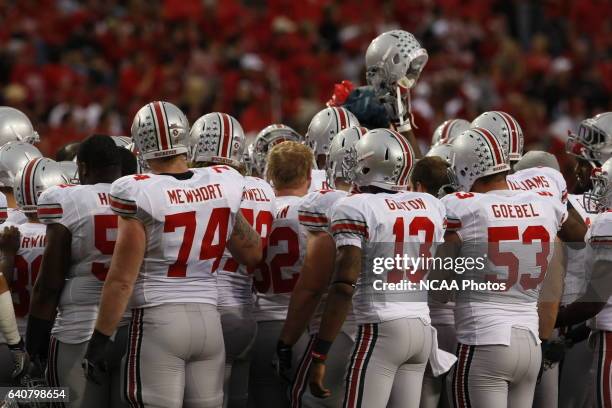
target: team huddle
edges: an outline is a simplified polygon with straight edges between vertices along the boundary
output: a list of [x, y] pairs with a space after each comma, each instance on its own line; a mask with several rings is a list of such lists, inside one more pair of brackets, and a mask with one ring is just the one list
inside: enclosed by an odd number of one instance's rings
[[[305, 136], [283, 124], [270, 124], [249, 144], [239, 122], [228, 113], [207, 113], [190, 125], [186, 115], [171, 102], [155, 101], [143, 106], [134, 117], [130, 137], [94, 135], [80, 142], [73, 162], [45, 159], [34, 145], [38, 136], [28, 118], [16, 109], [0, 106], [0, 217], [3, 222], [0, 237], [0, 385], [68, 387], [71, 407], [554, 407], [566, 400], [577, 406], [612, 407], [612, 285], [608, 284], [612, 253], [612, 111], [584, 120], [566, 150], [576, 158], [577, 192], [569, 195], [555, 156], [541, 151], [524, 152], [521, 125], [508, 112], [488, 111], [471, 121], [450, 118], [435, 130], [429, 151], [422, 157], [411, 127], [409, 94], [428, 58], [410, 32], [394, 30], [375, 38], [366, 55], [368, 82], [391, 121], [390, 128], [366, 128], [359, 114], [331, 100], [312, 120]], [[480, 260], [461, 269], [427, 265], [381, 267], [380, 260], [403, 258]], [[422, 282], [433, 282], [447, 290], [425, 290]], [[7, 399], [4, 406], [48, 406], [21, 403]]]

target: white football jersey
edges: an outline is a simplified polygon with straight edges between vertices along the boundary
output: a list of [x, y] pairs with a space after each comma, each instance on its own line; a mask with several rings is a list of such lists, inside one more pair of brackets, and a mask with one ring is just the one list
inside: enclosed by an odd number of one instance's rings
[[[612, 263], [612, 209], [608, 211], [598, 214], [591, 225], [585, 236], [585, 241], [588, 243], [585, 249], [586, 267], [587, 271], [591, 271], [596, 261], [604, 261], [608, 263]], [[592, 319], [587, 322], [588, 327], [599, 330], [612, 331], [612, 296], [607, 302], [603, 309]]]
[[230, 167], [221, 165], [197, 169], [176, 177], [171, 175], [143, 174], [122, 177], [112, 184], [110, 205], [115, 213], [124, 217], [132, 217], [141, 221], [145, 228], [147, 240], [144, 258], [131, 300], [131, 308], [149, 307], [167, 303], [196, 303], [217, 304], [216, 272], [220, 264], [227, 241], [231, 235], [240, 205], [245, 183], [243, 176]]
[[[335, 205], [332, 216], [332, 231], [337, 248], [348, 245], [362, 248], [362, 270], [356, 284], [353, 300], [353, 309], [357, 324], [376, 323], [407, 317], [419, 318], [428, 323], [430, 322], [426, 291], [419, 286], [428, 272], [420, 267], [410, 270], [398, 265], [393, 265], [389, 268], [384, 266], [384, 261], [393, 260], [398, 256], [413, 259], [426, 257], [431, 258], [435, 252], [436, 244], [442, 242], [446, 223], [444, 207], [439, 200], [429, 194], [412, 192], [399, 192], [401, 193], [354, 194], [340, 200]], [[400, 284], [398, 288], [392, 289], [382, 284]], [[417, 286], [409, 288], [409, 284]]]
[[303, 263], [307, 240], [307, 232], [299, 226], [298, 211], [303, 198], [296, 196], [282, 196], [276, 198], [276, 212], [267, 245], [265, 264], [256, 268], [254, 274], [255, 279], [254, 283], [257, 290], [257, 296], [255, 306], [255, 316], [258, 321], [266, 321], [285, 320], [292, 291], [298, 279]]
[[[275, 210], [275, 196], [272, 188], [264, 179], [247, 176], [245, 180], [245, 186], [240, 207], [243, 216], [260, 235], [265, 245], [270, 234]], [[249, 305], [253, 303], [253, 292], [252, 285], [253, 281], [252, 270], [234, 260], [229, 251], [226, 248], [218, 271], [217, 282], [219, 294], [218, 306]]]
[[534, 167], [521, 170], [507, 176], [507, 182], [510, 189], [517, 190], [540, 192], [544, 194], [549, 194], [557, 198], [563, 203], [567, 203], [567, 187], [566, 182], [561, 173], [554, 169], [547, 167]]
[[319, 190], [326, 190], [331, 189], [327, 181], [326, 172], [325, 170], [313, 169], [311, 171], [311, 183], [308, 192], [309, 193]]
[[[458, 342], [471, 345], [509, 344], [512, 327], [519, 326], [530, 330], [539, 342], [537, 304], [539, 290], [552, 255], [556, 234], [568, 215], [566, 207], [557, 199], [547, 194], [509, 190], [498, 190], [484, 194], [459, 192], [445, 196], [442, 200], [447, 209], [448, 230], [457, 232], [462, 242], [459, 257], [474, 260], [475, 264], [456, 277], [460, 287], [456, 292], [455, 320]], [[497, 288], [473, 287], [472, 283], [485, 285], [495, 283], [501, 285]]]
[[33, 286], [37, 277], [41, 263], [46, 243], [46, 228], [45, 224], [27, 222], [17, 226], [20, 233], [20, 245], [14, 259], [14, 264], [13, 281], [11, 285], [11, 292], [13, 299], [14, 308], [20, 335], [24, 338], [26, 329]]
[[[51, 187], [43, 192], [39, 199], [38, 214], [40, 221], [46, 224], [60, 224], [71, 232], [71, 262], [59, 302], [57, 314], [52, 332], [60, 341], [71, 344], [82, 343], [90, 338], [97, 318], [99, 301], [112, 256], [116, 239], [118, 218], [110, 208], [110, 183], [101, 183], [93, 185], [63, 185]], [[122, 326], [127, 323], [125, 319], [121, 322]]]
[[[565, 305], [571, 303], [579, 297], [586, 289], [586, 285], [587, 281], [585, 251], [584, 249], [576, 249], [566, 246], [567, 255], [566, 270], [564, 281], [564, 288], [561, 300], [561, 304]], [[588, 229], [596, 215], [587, 213], [584, 207], [583, 195], [568, 194], [568, 202], [578, 213], [583, 220]]]

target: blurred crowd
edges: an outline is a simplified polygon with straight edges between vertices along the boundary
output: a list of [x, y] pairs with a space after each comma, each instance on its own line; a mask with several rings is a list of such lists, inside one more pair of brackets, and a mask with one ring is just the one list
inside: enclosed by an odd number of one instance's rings
[[247, 132], [253, 134], [272, 122], [283, 122], [303, 132], [311, 118], [330, 97], [334, 84], [346, 78], [359, 85], [365, 82], [363, 55], [370, 41], [381, 32], [397, 27], [414, 33], [431, 56], [411, 99], [418, 135], [426, 144], [436, 126], [448, 117], [472, 119], [484, 110], [501, 109], [513, 114], [523, 126], [527, 147], [561, 152], [568, 130], [575, 130], [579, 121], [600, 111], [612, 110], [610, 95], [612, 91], [612, 1], [606, 0], [363, 0], [357, 1], [294, 0], [0, 0], [0, 103], [26, 111], [42, 137], [41, 150], [50, 155], [60, 146], [94, 132], [129, 134], [130, 121], [137, 109], [150, 100], [163, 99], [178, 104], [192, 120], [209, 111], [224, 111], [238, 118]]

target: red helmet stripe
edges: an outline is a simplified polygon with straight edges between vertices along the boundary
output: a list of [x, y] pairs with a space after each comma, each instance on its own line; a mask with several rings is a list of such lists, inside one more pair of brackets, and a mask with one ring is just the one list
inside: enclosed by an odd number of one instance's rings
[[232, 135], [231, 128], [231, 121], [228, 115], [223, 113], [219, 114], [221, 124], [222, 126], [221, 130], [220, 151], [220, 156], [227, 158], [229, 157], [229, 153]]
[[473, 130], [482, 135], [489, 143], [491, 147], [495, 166], [504, 163], [501, 147], [498, 140], [492, 135], [490, 131], [484, 128], [473, 128]]
[[451, 128], [455, 121], [456, 120], [448, 120], [450, 121], [446, 121], [444, 125], [441, 133], [441, 137], [439, 141], [439, 143], [446, 143], [448, 139], [448, 134]]
[[398, 185], [408, 185], [408, 179], [412, 166], [412, 162], [413, 154], [412, 149], [405, 139], [400, 134], [393, 130], [389, 130], [398, 142], [400, 145], [404, 153], [405, 161], [403, 168], [398, 179]]
[[510, 153], [517, 154], [519, 153], [519, 147], [518, 132], [517, 125], [514, 119], [508, 114], [499, 110], [498, 112], [506, 122], [510, 133], [510, 150], [509, 148]]
[[158, 138], [160, 150], [168, 150], [172, 147], [168, 136], [168, 130], [164, 119], [164, 115], [163, 108], [161, 102], [157, 101], [152, 103], [153, 105], [158, 134]]
[[340, 122], [338, 131], [340, 131], [348, 127], [348, 116], [346, 112], [343, 108], [335, 108], [333, 109], [337, 109], [339, 116]]
[[24, 174], [22, 178], [22, 186], [24, 202], [25, 205], [35, 205], [33, 188], [34, 186], [34, 179], [35, 169], [41, 159], [37, 158], [25, 164]]

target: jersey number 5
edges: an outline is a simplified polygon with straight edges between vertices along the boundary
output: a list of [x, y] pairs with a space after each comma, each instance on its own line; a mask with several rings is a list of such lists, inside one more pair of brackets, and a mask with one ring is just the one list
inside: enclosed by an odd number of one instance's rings
[[[111, 257], [113, 253], [115, 244], [115, 240], [109, 240], [108, 237], [109, 230], [117, 230], [118, 226], [118, 215], [107, 214], [103, 215], [94, 215], [94, 247], [103, 255]], [[106, 263], [100, 262], [92, 262], [92, 273], [99, 281], [104, 281], [107, 275], [110, 266]]]

